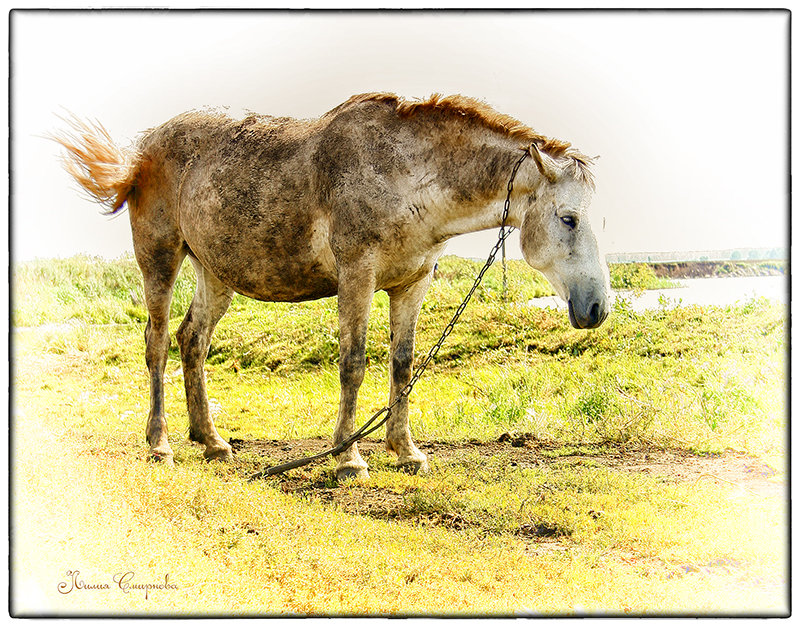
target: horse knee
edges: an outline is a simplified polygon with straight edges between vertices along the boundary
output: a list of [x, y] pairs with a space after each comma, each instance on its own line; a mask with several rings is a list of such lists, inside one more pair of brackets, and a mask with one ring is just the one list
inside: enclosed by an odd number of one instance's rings
[[395, 351], [392, 357], [392, 379], [396, 386], [404, 386], [410, 380], [412, 372], [413, 350], [406, 347], [398, 347]]
[[351, 387], [359, 387], [363, 381], [365, 375], [366, 363], [364, 355], [351, 355], [353, 354], [340, 357], [339, 369], [340, 373], [340, 383], [342, 388]]

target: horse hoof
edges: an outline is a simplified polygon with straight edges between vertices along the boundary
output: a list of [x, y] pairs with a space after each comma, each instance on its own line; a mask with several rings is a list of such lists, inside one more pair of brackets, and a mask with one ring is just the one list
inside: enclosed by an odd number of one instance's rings
[[337, 481], [342, 482], [348, 479], [358, 479], [362, 480], [369, 479], [369, 473], [367, 467], [360, 466], [356, 467], [350, 466], [344, 466], [346, 467], [337, 468], [336, 473]]
[[204, 453], [204, 457], [208, 462], [215, 461], [225, 463], [233, 461], [233, 456], [232, 449], [229, 447], [223, 448], [207, 449]]
[[430, 470], [427, 460], [423, 460], [419, 461], [409, 461], [397, 464], [397, 469], [403, 472], [414, 475], [419, 474], [428, 474]]
[[170, 467], [174, 467], [174, 461], [172, 452], [167, 452], [151, 451], [148, 455], [148, 461], [164, 465]]

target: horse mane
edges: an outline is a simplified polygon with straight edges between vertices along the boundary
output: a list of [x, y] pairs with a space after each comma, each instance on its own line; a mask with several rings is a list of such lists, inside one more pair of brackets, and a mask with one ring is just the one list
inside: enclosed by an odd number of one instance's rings
[[591, 169], [592, 159], [572, 148], [570, 143], [547, 137], [538, 133], [512, 116], [498, 112], [484, 101], [459, 94], [445, 96], [435, 93], [425, 100], [420, 99], [408, 100], [390, 92], [375, 92], [355, 95], [329, 113], [336, 112], [357, 104], [368, 102], [376, 102], [392, 104], [400, 117], [411, 117], [420, 113], [436, 111], [448, 115], [465, 117], [491, 130], [521, 141], [527, 144], [536, 143], [539, 150], [555, 158], [564, 158], [568, 160], [565, 170], [572, 177], [590, 186], [595, 186]]

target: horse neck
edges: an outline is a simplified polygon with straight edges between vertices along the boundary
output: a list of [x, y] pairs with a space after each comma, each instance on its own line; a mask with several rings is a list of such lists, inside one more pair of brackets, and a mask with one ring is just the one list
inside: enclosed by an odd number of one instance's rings
[[[443, 150], [438, 162], [438, 175], [436, 180], [441, 198], [439, 205], [440, 226], [437, 240], [446, 238], [501, 226], [504, 204], [508, 191], [508, 184], [515, 164], [523, 155], [521, 140], [498, 138], [493, 132], [489, 137], [477, 135], [464, 140], [462, 135]], [[519, 196], [530, 192], [541, 183], [541, 176], [532, 161], [527, 160], [521, 166], [515, 178], [509, 214], [505, 225], [519, 227], [522, 220], [522, 213], [519, 202], [514, 202]]]

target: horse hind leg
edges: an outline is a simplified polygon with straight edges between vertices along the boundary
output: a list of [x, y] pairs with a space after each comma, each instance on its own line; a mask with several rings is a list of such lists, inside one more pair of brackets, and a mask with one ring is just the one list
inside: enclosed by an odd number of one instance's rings
[[207, 460], [228, 461], [232, 459], [232, 448], [219, 434], [210, 415], [207, 397], [204, 367], [214, 329], [229, 307], [234, 292], [214, 277], [194, 258], [190, 257], [197, 275], [197, 285], [195, 295], [184, 319], [177, 332], [177, 338], [181, 354], [188, 410], [190, 421], [190, 439], [206, 446], [204, 455]]
[[143, 275], [144, 294], [149, 316], [145, 330], [145, 359], [149, 374], [150, 388], [150, 409], [146, 429], [146, 438], [149, 445], [149, 458], [171, 464], [173, 460], [173, 452], [168, 441], [168, 434], [164, 408], [164, 391], [163, 376], [166, 365], [169, 346], [169, 334], [168, 327], [170, 306], [174, 282], [185, 253], [180, 248], [151, 254], [137, 249], [137, 260]]

